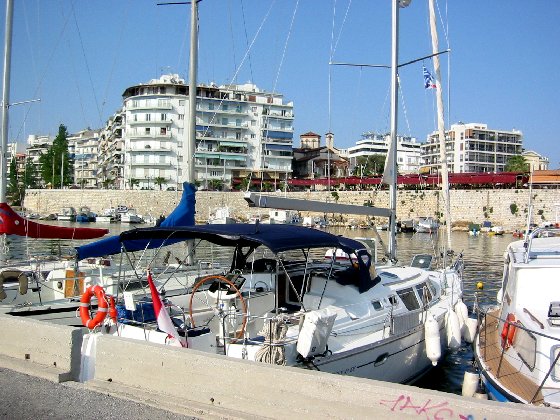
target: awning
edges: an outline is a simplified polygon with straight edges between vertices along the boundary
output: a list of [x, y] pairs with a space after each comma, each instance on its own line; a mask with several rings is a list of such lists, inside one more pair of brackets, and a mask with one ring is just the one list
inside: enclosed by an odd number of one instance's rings
[[221, 154], [220, 157], [222, 159], [227, 160], [242, 161], [246, 161], [246, 156], [240, 155], [227, 155]]
[[265, 137], [283, 139], [291, 139], [293, 138], [293, 134], [291, 133], [278, 131], [264, 130], [264, 133], [263, 133]]
[[221, 157], [220, 156], [219, 154], [201, 153], [195, 153], [194, 157], [197, 158], [213, 158], [217, 159]]
[[220, 146], [240, 147], [246, 147], [246, 142], [241, 142], [223, 141], [219, 141]]
[[264, 147], [265, 150], [282, 151], [292, 151], [292, 146], [290, 145], [270, 144], [266, 144], [265, 142]]

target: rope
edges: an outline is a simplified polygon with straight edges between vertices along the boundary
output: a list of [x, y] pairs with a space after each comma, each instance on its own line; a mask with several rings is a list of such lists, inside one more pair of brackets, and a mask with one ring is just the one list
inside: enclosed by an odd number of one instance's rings
[[287, 326], [282, 319], [270, 319], [264, 323], [263, 329], [258, 333], [265, 336], [263, 346], [255, 353], [255, 361], [278, 365], [286, 365], [285, 350], [283, 343], [286, 336]]

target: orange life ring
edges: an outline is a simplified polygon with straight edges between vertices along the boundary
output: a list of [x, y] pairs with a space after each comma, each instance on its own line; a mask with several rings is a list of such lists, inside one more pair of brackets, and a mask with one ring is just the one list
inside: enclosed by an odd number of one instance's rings
[[509, 313], [505, 320], [509, 322], [504, 322], [501, 334], [502, 342], [502, 348], [506, 349], [510, 347], [513, 343], [516, 331], [516, 327], [515, 325], [516, 319], [514, 314]]
[[[109, 312], [111, 319], [116, 322], [117, 318], [117, 313], [113, 296], [107, 296], [103, 288], [98, 285], [94, 285], [87, 288], [81, 298], [80, 303], [80, 315], [83, 325], [89, 329], [93, 329], [103, 321]], [[98, 308], [97, 312], [93, 318], [90, 317], [89, 311], [91, 299], [94, 295], [98, 301]]]

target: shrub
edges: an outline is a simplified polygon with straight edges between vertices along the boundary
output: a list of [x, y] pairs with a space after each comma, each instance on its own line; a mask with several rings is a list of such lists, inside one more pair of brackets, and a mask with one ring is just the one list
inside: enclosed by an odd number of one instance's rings
[[510, 210], [513, 215], [517, 214], [518, 211], [518, 207], [516, 203], [512, 203], [511, 205], [510, 203]]

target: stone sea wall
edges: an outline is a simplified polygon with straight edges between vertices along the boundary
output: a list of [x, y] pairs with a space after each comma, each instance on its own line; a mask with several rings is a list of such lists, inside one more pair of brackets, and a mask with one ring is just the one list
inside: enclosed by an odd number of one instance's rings
[[[172, 191], [120, 190], [29, 190], [26, 195], [25, 204], [26, 211], [42, 214], [57, 213], [63, 207], [73, 207], [77, 210], [83, 206], [88, 206], [93, 212], [100, 213], [106, 208], [122, 205], [135, 208], [139, 214], [152, 216], [156, 218], [161, 214], [168, 215], [180, 200], [181, 193]], [[469, 222], [481, 223], [485, 220], [491, 221], [493, 225], [500, 225], [509, 230], [521, 228], [526, 223], [529, 206], [529, 190], [525, 189], [509, 190], [451, 190], [451, 211], [453, 226], [467, 226]], [[213, 209], [222, 206], [230, 206], [233, 216], [241, 220], [246, 220], [254, 214], [268, 215], [267, 209], [249, 208], [241, 192], [219, 192], [199, 191], [196, 196], [196, 222], [205, 222]], [[400, 189], [397, 200], [398, 220], [404, 220], [427, 216], [436, 216], [443, 213], [441, 193], [433, 190], [408, 191]], [[537, 223], [548, 221], [555, 222], [560, 210], [560, 189], [541, 189], [532, 191], [533, 205], [533, 221]], [[338, 191], [338, 203], [363, 205], [369, 203], [378, 207], [387, 207], [389, 199], [387, 191]], [[290, 198], [334, 202], [335, 198], [328, 192], [293, 192], [286, 195]], [[336, 219], [344, 223], [352, 221], [360, 222], [365, 220], [364, 217], [349, 215], [334, 215]], [[376, 224], [385, 223], [381, 218]], [[323, 216], [322, 211], [315, 214]]]

